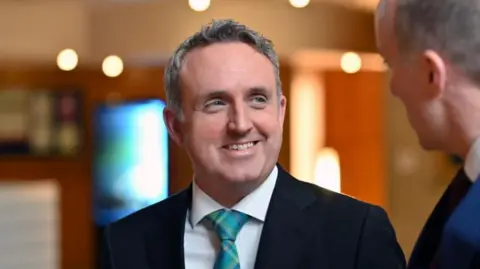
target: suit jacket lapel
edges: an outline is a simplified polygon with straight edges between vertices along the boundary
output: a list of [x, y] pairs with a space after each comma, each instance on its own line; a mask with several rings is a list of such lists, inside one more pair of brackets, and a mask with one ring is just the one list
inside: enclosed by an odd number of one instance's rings
[[256, 258], [255, 269], [287, 269], [300, 268], [299, 265], [302, 251], [309, 237], [308, 233], [312, 230], [305, 227], [308, 222], [305, 218], [307, 217], [302, 210], [316, 199], [313, 194], [309, 195], [304, 192], [298, 192], [298, 182], [286, 172], [278, 165], [279, 170], [278, 179], [272, 196], [264, 225]]
[[450, 269], [462, 269], [473, 268], [472, 265], [475, 255], [480, 253], [480, 231], [479, 227], [480, 219], [479, 211], [480, 213], [480, 182], [477, 181], [470, 189], [463, 200], [452, 214], [445, 227], [443, 233], [440, 260], [441, 258], [441, 268]]
[[410, 269], [423, 268], [428, 267], [433, 260], [440, 244], [443, 228], [451, 213], [454, 209], [451, 205], [452, 198], [462, 194], [457, 194], [458, 190], [463, 191], [469, 188], [471, 184], [463, 169], [459, 171], [443, 195], [430, 216], [421, 233], [417, 241], [410, 258], [408, 268]]
[[147, 259], [150, 267], [147, 269], [163, 269], [168, 268], [185, 269], [184, 254], [184, 236], [187, 211], [191, 203], [191, 187], [177, 194], [166, 204], [162, 205], [169, 208], [162, 208], [162, 210], [158, 210], [157, 221], [153, 222], [159, 226], [150, 227], [149, 231], [145, 236]]

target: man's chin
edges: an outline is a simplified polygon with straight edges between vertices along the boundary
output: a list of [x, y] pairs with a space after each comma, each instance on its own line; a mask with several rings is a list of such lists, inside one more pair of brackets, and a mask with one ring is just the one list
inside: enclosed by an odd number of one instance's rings
[[237, 184], [242, 184], [244, 183], [248, 185], [249, 182], [253, 182], [262, 181], [268, 176], [268, 172], [265, 168], [265, 162], [259, 158], [245, 162], [233, 163], [223, 163], [223, 166], [219, 167], [222, 171], [221, 172], [221, 176], [225, 181]]
[[225, 177], [225, 180], [234, 184], [240, 184], [250, 182], [254, 182], [258, 180], [259, 180], [260, 176], [250, 172], [251, 173], [247, 173], [243, 172], [244, 173], [231, 173]]

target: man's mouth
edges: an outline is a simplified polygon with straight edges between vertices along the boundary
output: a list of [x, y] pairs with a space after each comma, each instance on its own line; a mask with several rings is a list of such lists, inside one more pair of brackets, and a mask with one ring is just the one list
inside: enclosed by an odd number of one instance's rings
[[249, 149], [256, 145], [259, 141], [250, 141], [252, 142], [240, 143], [234, 144], [230, 144], [223, 147], [229, 150], [233, 150], [240, 151]]

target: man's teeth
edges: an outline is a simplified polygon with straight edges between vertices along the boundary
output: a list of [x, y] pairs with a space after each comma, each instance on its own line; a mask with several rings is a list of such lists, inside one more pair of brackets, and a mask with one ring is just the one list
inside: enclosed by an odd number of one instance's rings
[[230, 150], [245, 150], [254, 146], [254, 143], [252, 142], [247, 142], [249, 143], [239, 144], [229, 145], [228, 148]]

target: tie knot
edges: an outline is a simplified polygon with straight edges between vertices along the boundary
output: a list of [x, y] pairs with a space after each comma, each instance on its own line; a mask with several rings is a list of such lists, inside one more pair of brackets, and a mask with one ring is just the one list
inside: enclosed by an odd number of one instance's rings
[[243, 226], [247, 221], [249, 217], [246, 214], [233, 210], [222, 209], [209, 214], [206, 218], [212, 223], [214, 229], [221, 240], [226, 240], [235, 241], [237, 236], [239, 232]]

